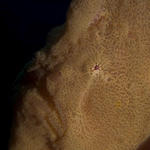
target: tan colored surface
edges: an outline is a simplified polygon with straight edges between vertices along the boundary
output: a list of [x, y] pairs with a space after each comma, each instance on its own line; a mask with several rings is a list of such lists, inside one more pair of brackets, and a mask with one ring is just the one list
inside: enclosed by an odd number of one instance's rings
[[[49, 49], [45, 47], [46, 51], [41, 50], [37, 55], [32, 66], [28, 69], [28, 73], [24, 84], [16, 113], [16, 119], [17, 123], [14, 126], [10, 148], [10, 150], [136, 150], [140, 144], [150, 136], [150, 0], [74, 0], [72, 3], [68, 12], [68, 18], [64, 28], [64, 32], [60, 39]], [[96, 64], [98, 65], [97, 70], [93, 70]]]

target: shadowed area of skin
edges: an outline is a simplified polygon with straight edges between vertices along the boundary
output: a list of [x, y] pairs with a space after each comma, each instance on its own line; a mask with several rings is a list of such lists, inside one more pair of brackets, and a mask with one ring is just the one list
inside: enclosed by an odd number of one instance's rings
[[149, 138], [145, 140], [146, 141], [142, 143], [137, 150], [149, 150], [150, 148], [150, 136]]
[[73, 0], [68, 11], [67, 21], [62, 27], [55, 30], [57, 36], [49, 41], [52, 45], [48, 43], [42, 50], [37, 53], [35, 58], [27, 69], [20, 87], [18, 91], [17, 101], [14, 113], [14, 121], [12, 129], [12, 134], [10, 142], [10, 150], [104, 150], [149, 150], [150, 122], [150, 43], [150, 0]]

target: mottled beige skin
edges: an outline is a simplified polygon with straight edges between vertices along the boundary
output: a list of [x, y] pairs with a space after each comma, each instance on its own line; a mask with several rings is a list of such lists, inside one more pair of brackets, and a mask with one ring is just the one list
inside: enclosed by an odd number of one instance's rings
[[[150, 0], [74, 0], [71, 4], [68, 14], [67, 21], [63, 30], [63, 34], [55, 44], [51, 48], [45, 47], [45, 49], [38, 52], [32, 65], [28, 70], [27, 79], [23, 85], [21, 91], [20, 103], [16, 112], [16, 120], [17, 124], [14, 125], [10, 147], [10, 150], [136, 150], [142, 142], [146, 140], [150, 135]], [[99, 67], [98, 70], [94, 70], [96, 63]]]

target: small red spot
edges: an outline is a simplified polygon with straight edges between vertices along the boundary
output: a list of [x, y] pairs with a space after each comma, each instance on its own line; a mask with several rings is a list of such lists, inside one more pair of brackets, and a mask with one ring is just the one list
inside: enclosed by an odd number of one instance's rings
[[99, 70], [99, 65], [95, 65], [94, 70]]

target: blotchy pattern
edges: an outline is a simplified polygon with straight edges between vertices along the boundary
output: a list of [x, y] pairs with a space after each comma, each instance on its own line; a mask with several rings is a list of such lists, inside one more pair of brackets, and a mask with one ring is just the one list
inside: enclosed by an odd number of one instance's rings
[[103, 150], [137, 150], [139, 146], [150, 136], [150, 47], [150, 0], [73, 0], [68, 11], [67, 20], [64, 26], [59, 31], [60, 35], [55, 39], [55, 43], [49, 47], [49, 43], [41, 50], [37, 54], [30, 67], [28, 67], [27, 72], [19, 90], [18, 102], [16, 106], [12, 130], [12, 134], [10, 142], [10, 150]]

